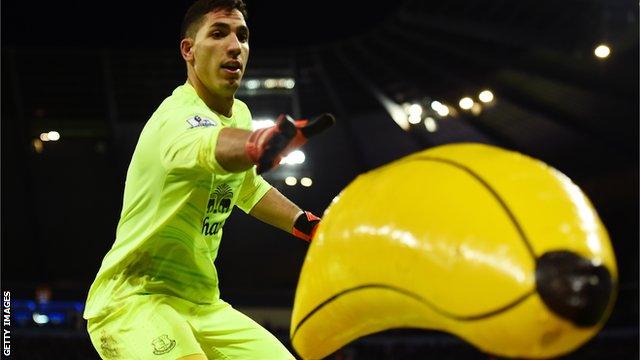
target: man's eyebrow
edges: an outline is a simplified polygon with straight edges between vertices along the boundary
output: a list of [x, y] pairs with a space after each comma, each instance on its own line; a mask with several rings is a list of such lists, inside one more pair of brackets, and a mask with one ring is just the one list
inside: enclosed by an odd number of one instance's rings
[[231, 28], [230, 27], [227, 23], [220, 22], [216, 22], [212, 24], [211, 24], [210, 28], [219, 27]]
[[[222, 22], [214, 22], [210, 27], [210, 28], [221, 27], [226, 29], [230, 29], [230, 25], [226, 23]], [[238, 31], [243, 31], [247, 33], [249, 32], [249, 30], [247, 26], [241, 25], [239, 26], [238, 27]]]

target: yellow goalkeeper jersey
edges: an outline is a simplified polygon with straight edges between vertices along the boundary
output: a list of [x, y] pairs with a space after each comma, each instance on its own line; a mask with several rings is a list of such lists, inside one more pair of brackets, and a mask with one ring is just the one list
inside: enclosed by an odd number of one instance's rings
[[215, 146], [220, 130], [226, 126], [251, 130], [251, 114], [246, 105], [239, 100], [235, 99], [230, 119], [210, 110], [198, 96], [194, 88], [188, 83], [178, 87], [165, 99], [146, 124], [140, 136], [127, 173], [123, 206], [114, 244], [104, 258], [95, 279], [90, 288], [84, 313], [85, 320], [109, 311], [110, 306], [130, 295], [156, 293], [172, 295], [197, 303], [213, 303], [219, 299], [218, 278], [214, 263], [222, 236], [224, 223], [235, 205], [248, 213], [271, 187], [262, 177], [256, 174], [255, 167], [240, 173], [229, 173], [215, 160]]

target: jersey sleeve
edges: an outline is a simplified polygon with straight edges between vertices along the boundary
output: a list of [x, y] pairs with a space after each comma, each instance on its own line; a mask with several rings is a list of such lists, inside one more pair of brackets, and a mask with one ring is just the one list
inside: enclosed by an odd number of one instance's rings
[[168, 114], [159, 125], [157, 135], [159, 139], [161, 159], [166, 169], [178, 169], [188, 171], [205, 172], [221, 174], [229, 174], [218, 162], [215, 156], [215, 149], [219, 134], [223, 127], [220, 121], [208, 114], [182, 112], [182, 114], [172, 115]]
[[238, 198], [236, 205], [246, 213], [249, 213], [252, 209], [272, 187], [270, 184], [259, 175], [257, 175], [255, 165], [251, 169], [247, 170]]

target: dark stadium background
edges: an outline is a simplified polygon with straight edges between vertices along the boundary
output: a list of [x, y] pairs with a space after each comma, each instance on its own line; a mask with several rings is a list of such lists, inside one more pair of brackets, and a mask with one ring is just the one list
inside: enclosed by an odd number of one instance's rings
[[[616, 308], [602, 333], [567, 359], [638, 359], [638, 2], [621, 0], [511, 1], [500, 0], [396, 1], [391, 2], [339, 1], [248, 1], [251, 60], [245, 78], [294, 78], [294, 90], [263, 90], [238, 96], [247, 102], [256, 117], [272, 117], [283, 111], [304, 117], [328, 111], [337, 115], [337, 126], [305, 147], [306, 162], [296, 167], [284, 167], [266, 177], [278, 189], [305, 208], [321, 214], [336, 194], [358, 174], [418, 150], [449, 143], [468, 141], [489, 143], [536, 157], [565, 173], [587, 193], [608, 229], [618, 260], [620, 284]], [[13, 323], [12, 356], [17, 359], [96, 359], [74, 306], [83, 301], [101, 260], [113, 242], [129, 158], [143, 124], [164, 97], [185, 80], [185, 69], [178, 50], [180, 20], [191, 1], [128, 1], [2, 2], [1, 112], [2, 134], [2, 290], [11, 290], [14, 311], [22, 311], [22, 321]], [[238, 308], [284, 310], [292, 305], [297, 278], [307, 245], [236, 211], [227, 224], [217, 263], [223, 297]], [[330, 357], [353, 359], [490, 358], [451, 336], [435, 332], [405, 330], [369, 335]], [[454, 114], [436, 120], [439, 129], [429, 133], [421, 123], [403, 131], [380, 103], [382, 97], [399, 104], [440, 100], [459, 110]], [[496, 99], [477, 116], [457, 108], [459, 98], [490, 88]], [[29, 316], [39, 304], [36, 295], [62, 307], [59, 323], [36, 324]], [[286, 186], [282, 179], [289, 175], [314, 179], [312, 187]], [[605, 60], [595, 58], [592, 51], [599, 42], [609, 44], [613, 53]], [[61, 140], [33, 145], [41, 132], [58, 130]], [[266, 324], [286, 343], [288, 328]]]

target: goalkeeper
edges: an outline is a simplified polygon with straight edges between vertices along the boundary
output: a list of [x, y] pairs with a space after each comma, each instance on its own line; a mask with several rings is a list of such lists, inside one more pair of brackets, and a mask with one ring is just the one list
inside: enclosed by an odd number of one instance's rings
[[162, 102], [143, 129], [127, 172], [123, 206], [114, 244], [105, 257], [89, 292], [84, 314], [92, 343], [103, 359], [294, 359], [285, 347], [268, 331], [220, 299], [217, 274], [214, 265], [223, 231], [223, 225], [235, 205], [256, 218], [309, 241], [320, 219], [303, 211], [266, 182], [259, 174], [274, 168], [286, 154], [303, 144], [309, 138], [333, 124], [333, 118], [328, 114], [311, 121], [294, 121], [286, 116], [280, 116], [273, 127], [251, 132], [251, 115], [246, 105], [234, 97], [244, 73], [249, 53], [249, 30], [246, 24], [246, 8], [242, 0], [199, 0], [190, 7], [185, 15], [180, 50], [187, 66], [187, 81]]

